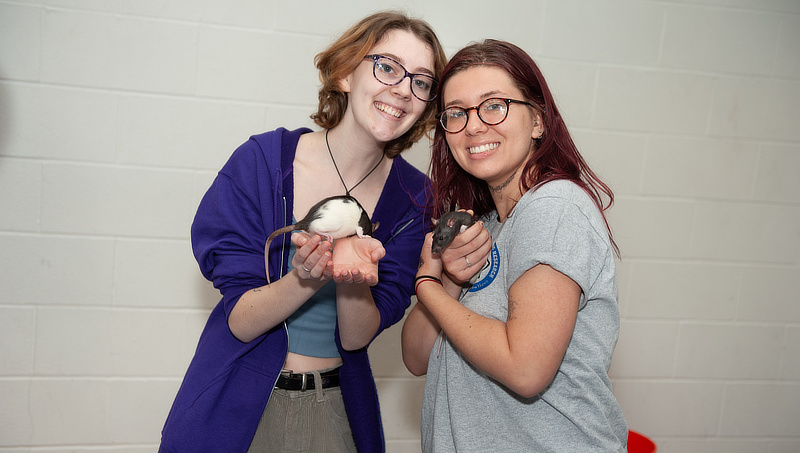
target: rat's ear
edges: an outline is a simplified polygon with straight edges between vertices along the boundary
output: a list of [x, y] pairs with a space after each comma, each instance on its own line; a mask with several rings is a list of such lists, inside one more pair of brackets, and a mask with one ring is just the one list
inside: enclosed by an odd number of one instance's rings
[[432, 218], [431, 217], [431, 222], [432, 222], [434, 226], [438, 224], [438, 219]]

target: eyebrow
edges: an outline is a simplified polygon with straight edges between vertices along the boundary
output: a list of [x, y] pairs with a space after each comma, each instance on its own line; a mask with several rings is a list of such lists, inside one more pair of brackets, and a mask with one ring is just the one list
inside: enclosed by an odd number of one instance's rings
[[[506, 94], [499, 90], [492, 90], [481, 94], [482, 95], [478, 96], [484, 100], [495, 97], [502, 96], [506, 96]], [[448, 108], [455, 105], [463, 104], [462, 100], [456, 99], [445, 104], [443, 108]]]
[[[410, 73], [415, 74], [422, 74], [430, 76], [435, 78], [434, 72], [429, 69], [425, 67], [421, 67], [409, 71]], [[383, 56], [391, 58], [402, 64], [405, 68], [406, 64], [402, 59], [402, 58], [394, 54], [387, 52], [375, 52], [374, 54]], [[408, 68], [405, 69], [408, 70]]]

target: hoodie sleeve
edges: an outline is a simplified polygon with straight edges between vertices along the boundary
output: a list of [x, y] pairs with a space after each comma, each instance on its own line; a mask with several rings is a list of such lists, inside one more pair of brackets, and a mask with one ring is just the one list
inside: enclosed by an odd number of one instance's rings
[[[379, 263], [379, 283], [372, 288], [372, 294], [381, 316], [381, 323], [377, 334], [401, 320], [410, 304], [413, 293], [413, 282], [418, 266], [421, 249], [425, 235], [431, 230], [430, 219], [429, 193], [430, 181], [421, 173], [402, 160], [399, 164], [398, 178], [391, 185], [388, 181], [385, 190], [392, 192], [392, 197], [386, 201], [378, 214], [384, 218], [374, 217], [382, 223], [376, 233], [376, 238], [381, 239], [387, 254]], [[385, 219], [388, 225], [383, 227]]]
[[259, 145], [254, 140], [250, 140], [237, 149], [220, 172], [200, 203], [191, 230], [193, 252], [202, 273], [222, 294], [225, 313], [227, 317], [238, 300], [248, 290], [266, 284], [264, 256], [264, 245], [266, 241], [265, 224], [272, 216], [272, 187], [270, 174]]

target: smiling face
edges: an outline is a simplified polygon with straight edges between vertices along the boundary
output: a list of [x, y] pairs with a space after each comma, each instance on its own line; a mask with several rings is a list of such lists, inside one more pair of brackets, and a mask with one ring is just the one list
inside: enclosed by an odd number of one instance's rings
[[[533, 139], [541, 136], [543, 128], [540, 114], [531, 107], [513, 102], [508, 107], [508, 114], [505, 120], [499, 124], [491, 126], [485, 124], [478, 117], [476, 110], [468, 111], [469, 118], [465, 129], [455, 134], [447, 133], [446, 140], [450, 150], [456, 161], [464, 170], [477, 178], [485, 181], [492, 187], [504, 185], [515, 190], [518, 186], [521, 170], [533, 150]], [[493, 66], [475, 66], [457, 73], [449, 78], [444, 86], [442, 102], [445, 108], [451, 107], [472, 108], [489, 98], [506, 98], [525, 101], [522, 92], [503, 69]]]
[[[410, 80], [407, 76], [398, 85], [388, 86], [376, 80], [373, 74], [373, 59], [365, 59], [354, 71], [340, 82], [343, 91], [348, 93], [348, 102], [347, 111], [343, 120], [343, 125], [355, 126], [372, 135], [377, 142], [383, 144], [399, 137], [409, 130], [425, 111], [427, 103], [420, 100], [412, 94]], [[433, 76], [434, 60], [433, 53], [429, 46], [409, 31], [396, 29], [388, 32], [383, 39], [370, 50], [369, 54], [377, 54], [391, 58], [403, 65], [408, 72], [427, 74]]]

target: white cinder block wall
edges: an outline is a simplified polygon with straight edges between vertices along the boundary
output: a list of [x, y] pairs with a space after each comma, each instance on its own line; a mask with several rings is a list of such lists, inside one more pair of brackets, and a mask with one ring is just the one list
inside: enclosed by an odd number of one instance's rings
[[[616, 190], [617, 203], [609, 215], [624, 254], [619, 271], [622, 331], [612, 370], [615, 389], [631, 427], [656, 439], [660, 452], [800, 452], [800, 303], [796, 289], [800, 268], [800, 3], [795, 0], [589, 0], [397, 2], [381, 1], [179, 1], [0, 0], [0, 452], [154, 452], [162, 425], [208, 313], [218, 296], [199, 274], [189, 246], [189, 225], [200, 197], [231, 152], [251, 134], [281, 126], [307, 126], [316, 101], [317, 78], [311, 59], [338, 33], [367, 12], [396, 6], [426, 18], [437, 30], [449, 53], [473, 40], [492, 36], [510, 40], [528, 50], [540, 63], [585, 156]], [[423, 381], [406, 373], [399, 356], [399, 327], [380, 337], [370, 350], [380, 391], [390, 452], [418, 452], [418, 422]], [[427, 165], [427, 143], [407, 154], [421, 169]]]

